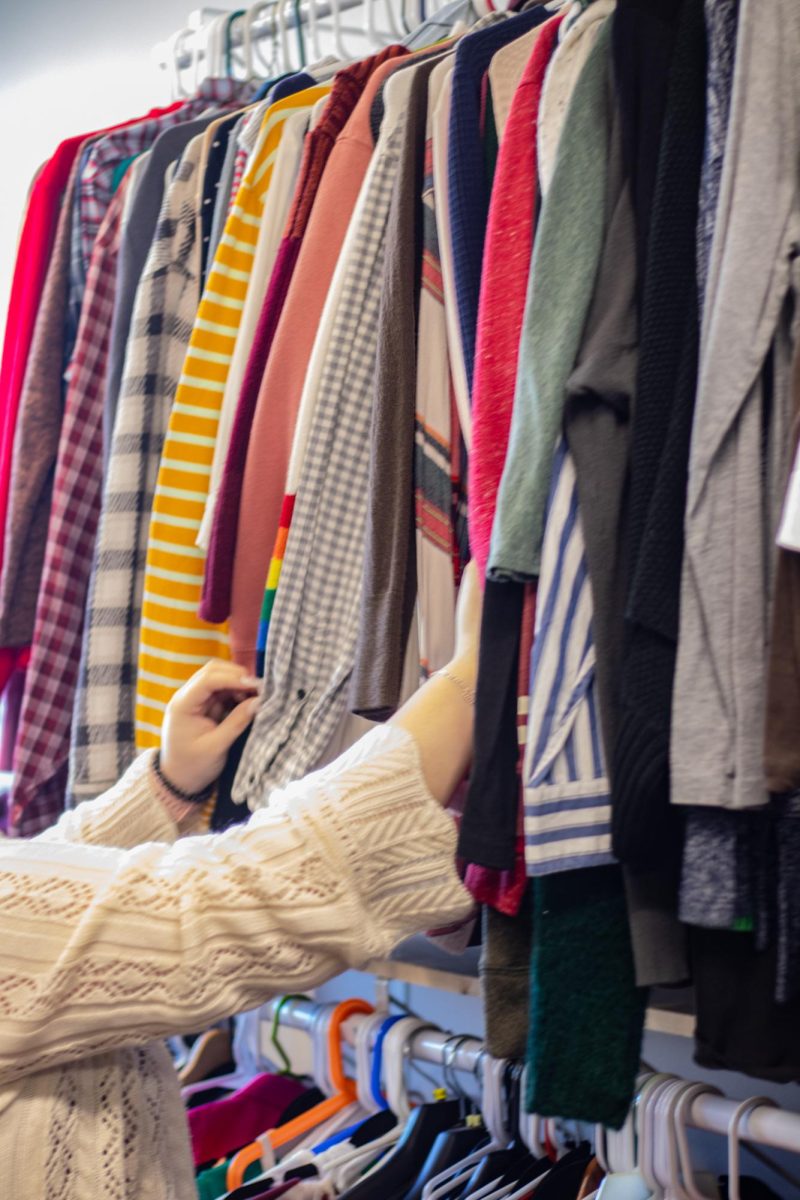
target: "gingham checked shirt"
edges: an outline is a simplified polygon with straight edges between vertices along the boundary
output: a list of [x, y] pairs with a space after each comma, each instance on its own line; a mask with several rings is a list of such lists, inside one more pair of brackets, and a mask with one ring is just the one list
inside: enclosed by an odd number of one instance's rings
[[331, 331], [266, 648], [264, 696], [235, 781], [234, 798], [258, 806], [273, 787], [303, 776], [322, 756], [343, 715], [356, 647], [365, 551], [365, 505], [369, 468], [369, 440], [387, 220], [399, 162], [399, 149], [415, 73], [432, 69], [436, 59], [399, 70], [385, 86], [386, 110], [374, 156], [341, 253], [346, 257], [344, 280]]
[[197, 136], [186, 148], [164, 198], [151, 249], [136, 293], [95, 553], [73, 723], [70, 759], [70, 793], [77, 799], [98, 795], [120, 778], [135, 757], [134, 722], [136, 665], [149, 521], [164, 439], [199, 300], [201, 259], [196, 220], [198, 196], [202, 187], [204, 135]]
[[12, 799], [12, 829], [17, 835], [32, 836], [50, 825], [63, 809], [72, 707], [77, 678], [86, 598], [100, 504], [101, 481], [103, 399], [125, 191], [124, 183], [114, 196], [100, 228], [87, 273], [86, 293], [71, 367], [58, 452], [42, 578], [40, 586], [32, 646], [15, 748]]

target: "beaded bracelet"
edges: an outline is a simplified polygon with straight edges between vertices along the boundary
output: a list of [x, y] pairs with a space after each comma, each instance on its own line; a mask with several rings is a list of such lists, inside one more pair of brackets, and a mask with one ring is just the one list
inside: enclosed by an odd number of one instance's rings
[[200, 792], [193, 794], [178, 788], [165, 776], [161, 767], [160, 750], [155, 756], [153, 763], [153, 768], [160, 782], [167, 791], [176, 798], [187, 803], [202, 804], [211, 799], [214, 794], [216, 785], [212, 783]]

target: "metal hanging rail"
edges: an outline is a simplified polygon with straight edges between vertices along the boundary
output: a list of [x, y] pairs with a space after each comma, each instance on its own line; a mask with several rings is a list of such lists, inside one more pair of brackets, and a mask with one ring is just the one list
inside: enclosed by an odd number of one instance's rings
[[[212, 8], [202, 8], [191, 13], [186, 27], [158, 43], [153, 50], [153, 58], [159, 66], [166, 68], [171, 66], [183, 71], [203, 61], [206, 55], [205, 47], [201, 44], [192, 50], [179, 50], [174, 54], [176, 43], [182, 40], [197, 39], [207, 22], [218, 16], [229, 15], [232, 21], [229, 33], [229, 45], [231, 50], [241, 50], [244, 46], [244, 32], [241, 22], [233, 20], [236, 11]], [[275, 39], [279, 34], [276, 25], [275, 11], [278, 0], [271, 4], [265, 4], [265, 15], [253, 22], [250, 28], [250, 37], [254, 42], [268, 38]], [[316, 20], [325, 20], [333, 16], [336, 9], [341, 13], [363, 7], [365, 0], [339, 0], [338, 4], [329, 0], [311, 0], [314, 5]], [[310, 25], [307, 14], [303, 13], [299, 3], [289, 6], [283, 17], [286, 29], [296, 29], [299, 17], [303, 27]], [[363, 36], [366, 32], [363, 27], [342, 25], [341, 33]]]
[[[483, 1041], [474, 1037], [467, 1037], [455, 1044], [451, 1034], [423, 1028], [410, 1039], [408, 1059], [441, 1066], [448, 1065], [461, 1071], [474, 1073], [484, 1052]], [[800, 1155], [800, 1114], [763, 1104], [755, 1107], [742, 1118], [738, 1133], [742, 1140]], [[704, 1094], [694, 1099], [687, 1115], [687, 1123], [694, 1128], [727, 1136], [732, 1118], [739, 1107], [738, 1103], [723, 1096]], [[281, 1007], [279, 1018], [281, 1024], [310, 1033], [321, 1006], [313, 1001], [288, 1000]], [[348, 1044], [354, 1047], [358, 1030], [367, 1017], [356, 1015], [343, 1022], [342, 1034]], [[265, 1014], [274, 1015], [276, 1001], [265, 1007]]]

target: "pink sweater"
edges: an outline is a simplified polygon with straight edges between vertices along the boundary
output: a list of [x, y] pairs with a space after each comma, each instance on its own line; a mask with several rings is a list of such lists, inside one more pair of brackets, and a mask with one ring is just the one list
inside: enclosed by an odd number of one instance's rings
[[563, 17], [558, 16], [543, 25], [515, 93], [499, 151], [489, 211], [478, 317], [472, 415], [472, 442], [469, 463], [468, 509], [470, 546], [482, 578], [485, 574], [498, 488], [505, 461], [514, 398], [519, 345], [532, 254], [537, 186], [537, 118], [546, 70], [557, 41], [558, 28]]

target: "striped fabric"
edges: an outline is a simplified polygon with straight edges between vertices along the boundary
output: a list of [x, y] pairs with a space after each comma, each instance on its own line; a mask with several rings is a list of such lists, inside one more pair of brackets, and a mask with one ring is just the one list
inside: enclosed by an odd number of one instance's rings
[[201, 260], [196, 215], [203, 184], [204, 136], [199, 135], [187, 146], [164, 197], [154, 236], [134, 302], [93, 567], [79, 679], [73, 719], [70, 758], [70, 793], [76, 800], [99, 795], [119, 779], [135, 757], [134, 721], [136, 665], [150, 514], [168, 422], [199, 301]]
[[592, 629], [592, 598], [578, 505], [577, 482], [573, 461], [562, 438], [556, 451], [545, 527], [531, 672], [531, 696], [524, 772], [525, 790], [524, 829], [527, 873], [533, 876], [613, 863], [610, 830], [610, 788], [605, 768], [595, 687], [595, 653]]
[[204, 552], [195, 544], [206, 501], [221, 403], [247, 292], [259, 227], [284, 122], [292, 111], [312, 106], [330, 90], [317, 86], [278, 102], [264, 115], [257, 143], [211, 268], [194, 325], [169, 424], [156, 489], [149, 537], [142, 613], [136, 711], [136, 738], [139, 749], [158, 745], [164, 709], [177, 688], [208, 658], [229, 656], [226, 627], [207, 624], [197, 617], [204, 570]]
[[296, 498], [295, 492], [284, 494], [281, 510], [279, 526], [268, 572], [260, 616], [257, 638], [256, 672], [259, 677], [263, 677], [264, 672], [266, 648], [271, 618], [280, 577]]
[[418, 596], [417, 616], [421, 678], [447, 664], [454, 649], [456, 585], [460, 562], [456, 540], [454, 501], [456, 494], [460, 436], [449, 362], [443, 288], [436, 221], [432, 147], [432, 125], [437, 71], [430, 84], [423, 180], [423, 249], [418, 334], [414, 470]]

